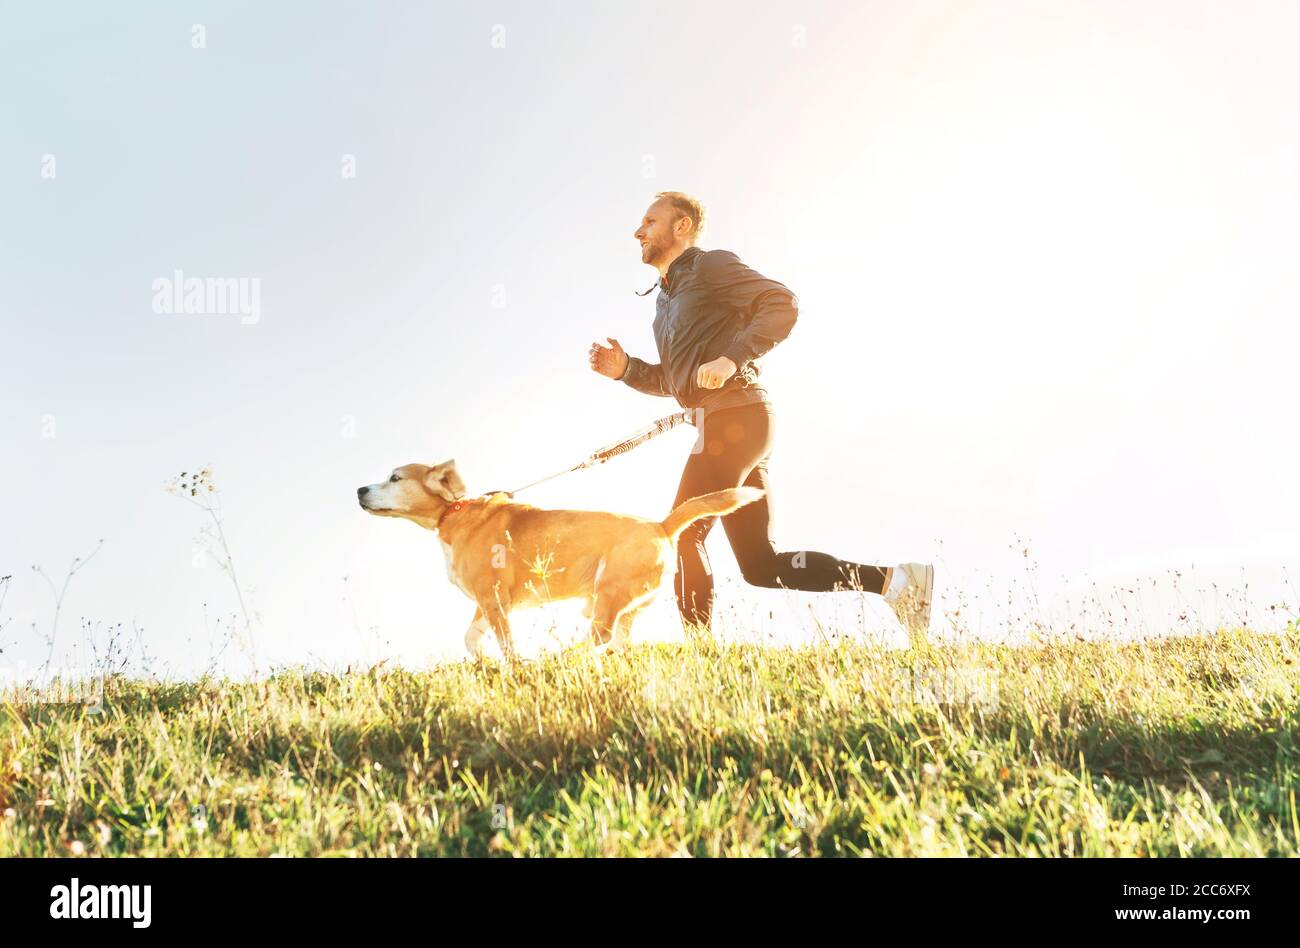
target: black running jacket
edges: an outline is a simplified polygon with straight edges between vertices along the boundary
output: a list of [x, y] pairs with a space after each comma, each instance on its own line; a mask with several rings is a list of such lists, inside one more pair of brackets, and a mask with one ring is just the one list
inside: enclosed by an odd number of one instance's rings
[[[755, 361], [788, 336], [798, 317], [798, 297], [781, 283], [767, 278], [746, 266], [731, 251], [689, 248], [677, 258], [660, 281], [653, 330], [660, 361], [655, 365], [631, 356], [621, 380], [639, 392], [674, 397], [683, 408], [713, 410], [769, 400], [765, 389], [756, 382], [760, 370]], [[725, 355], [737, 365], [737, 372], [719, 389], [700, 389], [695, 382], [699, 366]]]

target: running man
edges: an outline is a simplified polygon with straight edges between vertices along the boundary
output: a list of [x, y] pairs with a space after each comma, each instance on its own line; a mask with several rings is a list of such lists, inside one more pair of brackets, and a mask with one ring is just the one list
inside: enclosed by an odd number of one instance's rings
[[[743, 484], [766, 490], [764, 498], [723, 518], [723, 525], [745, 580], [754, 586], [808, 591], [857, 590], [883, 595], [908, 633], [928, 630], [933, 590], [933, 566], [910, 563], [889, 567], [862, 565], [813, 551], [779, 552], [770, 535], [770, 488], [768, 470], [775, 419], [767, 391], [758, 383], [756, 360], [788, 336], [798, 317], [797, 298], [787, 287], [748, 268], [729, 250], [705, 250], [696, 245], [705, 220], [701, 202], [680, 192], [659, 192], [635, 232], [643, 260], [660, 273], [653, 329], [660, 360], [656, 365], [628, 356], [615, 338], [591, 345], [588, 362], [595, 372], [647, 394], [672, 397], [702, 425], [701, 449], [688, 457], [673, 506], [698, 495]], [[704, 541], [717, 517], [696, 522], [679, 539], [675, 590], [684, 627], [710, 625], [715, 588]]]

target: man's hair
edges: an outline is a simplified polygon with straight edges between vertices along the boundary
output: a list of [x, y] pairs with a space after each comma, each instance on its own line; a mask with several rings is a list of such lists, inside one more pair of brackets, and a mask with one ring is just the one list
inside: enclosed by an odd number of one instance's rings
[[699, 200], [682, 192], [672, 191], [664, 191], [656, 193], [655, 198], [667, 199], [680, 217], [685, 216], [691, 220], [693, 227], [692, 238], [698, 238], [704, 227], [705, 219], [705, 209]]

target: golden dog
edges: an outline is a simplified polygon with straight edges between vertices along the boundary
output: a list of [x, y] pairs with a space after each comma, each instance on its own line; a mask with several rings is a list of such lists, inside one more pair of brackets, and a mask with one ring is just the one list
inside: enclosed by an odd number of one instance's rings
[[726, 489], [687, 500], [661, 522], [597, 511], [547, 510], [513, 502], [502, 492], [469, 500], [453, 459], [434, 465], [409, 464], [394, 470], [387, 481], [357, 489], [360, 506], [374, 515], [402, 517], [438, 533], [446, 554], [448, 576], [478, 607], [464, 640], [474, 657], [481, 657], [480, 639], [490, 628], [495, 634], [505, 657], [515, 659], [508, 618], [512, 610], [556, 600], [586, 598], [583, 615], [591, 620], [591, 642], [596, 645], [626, 645], [634, 616], [651, 602], [659, 587], [675, 570], [677, 537], [690, 523], [706, 517], [724, 515], [760, 498], [764, 491], [749, 486]]

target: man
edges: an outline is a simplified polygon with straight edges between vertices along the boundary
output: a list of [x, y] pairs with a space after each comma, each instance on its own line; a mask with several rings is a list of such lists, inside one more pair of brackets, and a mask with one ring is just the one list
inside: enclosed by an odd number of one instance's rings
[[[655, 365], [627, 355], [615, 339], [592, 344], [588, 357], [592, 370], [647, 394], [674, 397], [683, 408], [693, 410], [702, 430], [701, 448], [688, 458], [673, 506], [698, 495], [743, 484], [765, 489], [764, 498], [723, 518], [723, 525], [745, 580], [754, 586], [810, 591], [859, 590], [883, 595], [910, 634], [928, 630], [933, 588], [933, 566], [909, 563], [887, 568], [847, 562], [816, 551], [779, 552], [770, 536], [768, 459], [772, 448], [773, 415], [768, 393], [758, 382], [757, 359], [787, 337], [797, 320], [797, 298], [789, 289], [745, 266], [733, 253], [723, 250], [704, 251], [697, 244], [705, 219], [700, 201], [679, 192], [660, 192], [633, 234], [640, 244], [643, 262], [655, 267], [660, 275], [653, 328], [660, 359]], [[714, 587], [704, 540], [718, 518], [695, 522], [679, 539], [675, 589], [684, 626], [704, 626], [711, 622]]]

